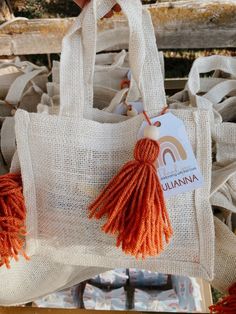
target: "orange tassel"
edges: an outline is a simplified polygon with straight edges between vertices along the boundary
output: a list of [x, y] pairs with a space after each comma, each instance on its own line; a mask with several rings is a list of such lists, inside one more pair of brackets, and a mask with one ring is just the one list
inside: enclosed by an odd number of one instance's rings
[[139, 257], [156, 256], [164, 250], [163, 237], [164, 233], [165, 241], [168, 244], [173, 233], [169, 218], [165, 204], [162, 188], [157, 174], [156, 163], [160, 148], [158, 142], [149, 138], [145, 138], [138, 141], [135, 146], [134, 155], [135, 160], [127, 162], [120, 171], [103, 190], [96, 200], [90, 205], [89, 209], [90, 213], [89, 217], [99, 219], [103, 217], [107, 217], [107, 222], [103, 225], [102, 230], [108, 234], [117, 234], [117, 247], [121, 247], [126, 254], [131, 254], [137, 258]]
[[18, 261], [18, 254], [21, 253], [27, 260], [28, 258], [23, 249], [25, 243], [26, 229], [25, 225], [26, 215], [26, 210], [23, 193], [22, 183], [20, 174], [9, 173], [0, 177], [0, 266], [5, 264], [7, 268], [10, 268], [10, 259], [13, 258]]
[[126, 79], [123, 79], [120, 84], [120, 87], [121, 89], [125, 88], [129, 88], [130, 86], [130, 80]]
[[209, 307], [210, 311], [210, 313], [215, 314], [224, 314], [222, 313], [235, 314], [236, 312], [236, 283], [234, 283], [229, 289], [229, 295], [225, 297], [220, 301], [216, 304], [213, 305]]

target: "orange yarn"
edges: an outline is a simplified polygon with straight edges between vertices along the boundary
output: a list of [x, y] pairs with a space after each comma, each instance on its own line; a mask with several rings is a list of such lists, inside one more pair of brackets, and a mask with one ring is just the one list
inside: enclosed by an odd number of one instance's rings
[[25, 225], [26, 213], [26, 209], [24, 201], [24, 197], [22, 191], [22, 183], [20, 174], [9, 173], [0, 177], [0, 266], [5, 264], [7, 268], [10, 268], [10, 259], [13, 258], [18, 261], [18, 254], [21, 252], [26, 259], [28, 259], [28, 257], [23, 250], [24, 245], [25, 241], [26, 229]]
[[210, 311], [210, 313], [215, 314], [224, 314], [222, 313], [235, 314], [236, 312], [236, 283], [234, 283], [229, 289], [229, 295], [225, 297], [220, 301], [216, 304], [213, 305], [209, 307]]
[[130, 80], [126, 79], [123, 79], [120, 84], [120, 87], [121, 89], [125, 88], [129, 88], [130, 86]]
[[135, 146], [134, 155], [135, 160], [127, 162], [119, 172], [104, 189], [95, 201], [90, 205], [89, 209], [90, 213], [89, 217], [99, 219], [106, 216], [108, 221], [103, 225], [102, 229], [105, 233], [112, 234], [117, 234], [117, 247], [121, 247], [125, 253], [144, 258], [148, 256], [155, 256], [164, 250], [163, 237], [164, 233], [166, 243], [168, 243], [173, 233], [165, 204], [163, 193], [157, 174], [155, 163], [159, 153], [159, 143], [153, 140], [146, 138], [138, 141]]

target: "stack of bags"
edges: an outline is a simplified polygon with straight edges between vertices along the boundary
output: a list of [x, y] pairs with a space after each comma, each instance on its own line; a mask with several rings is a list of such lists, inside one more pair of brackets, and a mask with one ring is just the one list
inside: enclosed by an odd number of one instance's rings
[[[235, 109], [236, 93], [236, 59], [232, 57], [216, 56], [202, 57], [195, 60], [191, 69], [186, 87], [183, 91], [169, 98], [170, 107], [195, 106], [199, 108], [212, 109], [212, 115], [211, 126], [213, 151], [212, 162], [212, 169], [211, 202], [213, 211], [215, 214], [215, 230], [216, 234], [215, 249], [215, 277], [212, 284], [215, 288], [223, 292], [227, 292], [227, 290], [236, 280], [236, 268], [235, 270], [236, 256], [235, 218], [236, 210], [236, 113]], [[212, 71], [214, 72], [213, 76], [202, 78], [199, 74], [204, 74]]]
[[1, 137], [1, 146], [0, 169], [1, 174], [5, 173], [9, 171], [12, 159], [16, 149], [16, 144], [14, 128], [14, 115], [17, 109], [23, 109], [32, 112], [37, 112], [37, 107], [43, 94], [46, 90], [46, 86], [48, 79], [49, 72], [47, 68], [43, 66], [38, 66], [32, 63], [25, 61], [21, 61], [18, 57], [12, 60], [0, 60], [0, 115]]

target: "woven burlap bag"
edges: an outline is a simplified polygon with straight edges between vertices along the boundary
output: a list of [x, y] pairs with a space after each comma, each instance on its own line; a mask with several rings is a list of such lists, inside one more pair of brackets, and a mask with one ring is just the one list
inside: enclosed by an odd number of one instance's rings
[[[220, 56], [213, 56], [211, 57], [201, 58], [195, 62], [195, 68], [190, 74], [189, 79], [190, 83], [187, 86], [185, 92], [179, 93], [176, 98], [184, 106], [191, 104], [205, 106], [209, 105], [220, 114], [221, 118], [212, 127], [212, 133], [213, 145], [215, 146], [213, 158], [214, 158], [212, 176], [211, 196], [210, 200], [213, 207], [221, 210], [220, 214], [217, 210], [217, 216], [221, 218], [226, 224], [214, 217], [216, 234], [215, 245], [215, 275], [214, 279], [211, 283], [213, 287], [226, 294], [228, 289], [236, 280], [236, 236], [230, 229], [232, 226], [232, 214], [236, 212], [236, 124], [234, 123], [236, 119], [235, 111], [236, 99], [235, 95], [236, 89], [236, 82], [234, 78], [236, 73], [236, 62], [235, 58]], [[219, 69], [225, 74], [225, 78], [217, 81], [215, 77], [213, 78], [201, 79], [199, 74]]]
[[216, 128], [213, 137], [216, 147], [216, 161], [214, 164], [213, 179], [212, 181], [213, 183], [211, 195], [211, 203], [215, 206], [227, 211], [228, 211], [229, 216], [231, 212], [236, 213], [236, 123], [223, 122]]
[[[20, 108], [32, 112], [36, 112], [38, 104], [42, 95], [46, 88], [46, 85], [48, 72], [47, 68], [42, 66], [40, 67], [25, 61], [21, 61], [17, 58], [11, 62], [0, 63], [0, 74], [2, 71], [2, 80], [6, 75], [6, 84], [9, 84], [7, 92], [1, 100], [0, 98], [0, 112], [1, 134], [1, 152], [3, 159], [1, 163], [1, 174], [9, 170], [13, 155], [16, 149], [16, 145], [14, 125], [14, 118], [13, 118], [16, 108]], [[4, 70], [10, 72], [4, 75]]]
[[[225, 79], [221, 82], [220, 82], [211, 88], [204, 96], [207, 100], [211, 102], [213, 107], [221, 116], [221, 122], [215, 124], [215, 126], [212, 130], [212, 137], [215, 148], [215, 161], [213, 164], [213, 172], [211, 194], [211, 201], [212, 205], [217, 207], [224, 211], [226, 215], [231, 216], [231, 212], [236, 212], [236, 124], [232, 121], [236, 120], [235, 110], [236, 100], [235, 94], [236, 90], [236, 81], [233, 79]], [[236, 59], [231, 57], [218, 56], [214, 56], [207, 59], [204, 59], [208, 65], [205, 69], [205, 71], [218, 68], [226, 74], [232, 75], [236, 75]]]
[[[33, 72], [36, 70], [39, 70], [44, 68], [44, 70], [39, 73], [32, 78], [32, 79], [36, 85], [42, 89], [44, 89], [46, 81], [47, 81], [47, 71], [45, 67], [41, 67], [27, 61], [21, 61], [17, 56], [16, 58], [7, 60], [0, 60], [0, 99], [3, 100], [5, 99], [12, 85], [13, 85], [17, 78], [21, 77], [24, 81], [24, 75], [28, 73]], [[19, 85], [19, 82], [14, 84]]]
[[[48, 71], [46, 67], [42, 66], [38, 66], [26, 61], [21, 61], [17, 58], [10, 62], [0, 62], [0, 116], [10, 116], [12, 107], [19, 107], [29, 111], [36, 111], [37, 104], [40, 99], [41, 95], [46, 89], [46, 84], [48, 80]], [[9, 103], [9, 106], [6, 105], [6, 102]]]
[[[28, 210], [27, 221], [28, 234], [26, 243], [28, 254], [45, 256], [63, 264], [71, 264], [84, 266], [125, 267], [137, 267], [163, 272], [202, 277], [209, 280], [213, 277], [214, 253], [214, 231], [213, 218], [209, 200], [211, 177], [211, 138], [208, 112], [200, 110], [178, 110], [172, 112], [184, 122], [194, 151], [204, 177], [204, 186], [200, 189], [167, 199], [167, 205], [174, 231], [174, 235], [171, 243], [160, 256], [140, 260], [124, 255], [115, 245], [115, 239], [103, 234], [100, 230], [102, 222], [90, 221], [87, 217], [87, 207], [106, 183], [126, 161], [131, 159], [139, 128], [144, 120], [142, 114], [119, 123], [104, 123], [105, 112], [93, 109], [93, 82], [95, 58], [96, 26], [96, 17], [103, 16], [116, 2], [102, 0], [97, 8], [97, 1], [91, 1], [64, 39], [60, 71], [61, 86], [60, 91], [61, 103], [59, 116], [29, 113], [19, 109], [15, 115], [18, 151], [24, 186], [24, 193]], [[129, 49], [131, 70], [143, 99], [144, 107], [150, 117], [157, 115], [165, 104], [164, 86], [154, 33], [149, 14], [138, 0], [118, 0], [129, 21], [130, 33]]]
[[[169, 99], [170, 107], [177, 108], [182, 108], [195, 106], [201, 108], [209, 108], [214, 111], [214, 120], [212, 120], [212, 137], [214, 150], [213, 155], [213, 168], [211, 194], [211, 204], [221, 210], [224, 216], [228, 216], [229, 225], [231, 213], [236, 211], [236, 130], [236, 124], [231, 122], [235, 120], [236, 82], [234, 78], [236, 74], [236, 58], [215, 55], [208, 57], [201, 57], [195, 60], [191, 69], [188, 80], [184, 91], [178, 93]], [[211, 71], [219, 72], [223, 71], [225, 77], [219, 78], [215, 77], [201, 78], [199, 74]]]
[[211, 195], [211, 204], [222, 211], [220, 215], [218, 212], [218, 216], [225, 221], [226, 225], [215, 217], [216, 240], [215, 263], [215, 277], [212, 283], [212, 286], [224, 293], [228, 292], [228, 288], [236, 281], [236, 236], [230, 229], [232, 226], [232, 214], [236, 214], [236, 123], [235, 125], [236, 118], [235, 111], [236, 99], [235, 95], [236, 89], [236, 82], [234, 78], [236, 73], [236, 62], [235, 58], [219, 56], [215, 56], [204, 60], [211, 66], [206, 67], [203, 62], [204, 71], [218, 68], [227, 75], [233, 77], [230, 79], [226, 79], [216, 84], [210, 88], [204, 96], [208, 100], [212, 103], [213, 107], [222, 117], [222, 122], [215, 125], [215, 128], [212, 128], [212, 137], [215, 147], [215, 161], [213, 165]]
[[215, 226], [216, 237], [215, 244], [215, 275], [214, 279], [211, 283], [213, 287], [222, 292], [227, 294], [228, 289], [236, 280], [236, 235], [221, 221], [216, 217], [214, 218]]
[[[168, 98], [169, 103], [171, 108], [178, 108], [187, 106], [212, 109], [214, 114], [214, 118], [212, 121], [212, 127], [216, 123], [223, 121], [229, 121], [229, 115], [232, 115], [235, 92], [235, 81], [236, 80], [224, 77], [217, 77], [214, 75], [211, 77], [200, 77], [200, 74], [208, 73], [213, 71], [219, 75], [222, 71], [229, 76], [236, 75], [236, 59], [231, 57], [216, 55], [197, 58], [194, 62], [190, 71], [188, 80], [184, 90]], [[230, 96], [230, 99], [226, 98], [224, 102], [222, 100], [226, 96]]]

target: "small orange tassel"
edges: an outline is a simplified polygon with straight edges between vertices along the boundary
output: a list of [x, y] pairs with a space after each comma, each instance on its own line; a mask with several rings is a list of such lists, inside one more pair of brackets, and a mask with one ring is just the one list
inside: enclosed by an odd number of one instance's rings
[[17, 261], [18, 259], [18, 254], [20, 253], [27, 259], [29, 259], [23, 250], [25, 242], [26, 230], [25, 224], [26, 216], [26, 210], [23, 193], [22, 183], [20, 174], [9, 173], [0, 177], [0, 266], [5, 264], [7, 268], [10, 268], [10, 259], [13, 258]]
[[126, 254], [131, 254], [137, 258], [140, 257], [155, 256], [162, 252], [164, 248], [163, 239], [163, 233], [168, 244], [173, 233], [169, 218], [165, 204], [162, 188], [157, 174], [156, 163], [160, 148], [158, 142], [149, 138], [145, 138], [137, 141], [134, 151], [134, 156], [135, 160], [127, 162], [118, 173], [103, 190], [96, 200], [90, 205], [89, 209], [90, 213], [89, 217], [99, 219], [106, 216], [108, 221], [103, 225], [102, 230], [108, 234], [117, 234], [117, 247], [121, 247]]
[[210, 311], [210, 313], [215, 314], [224, 314], [222, 313], [235, 314], [236, 312], [236, 283], [234, 283], [229, 289], [229, 295], [225, 297], [220, 301], [216, 304], [213, 305], [209, 307]]
[[120, 84], [120, 88], [122, 89], [125, 88], [129, 88], [130, 86], [130, 80], [128, 79], [123, 79]]

